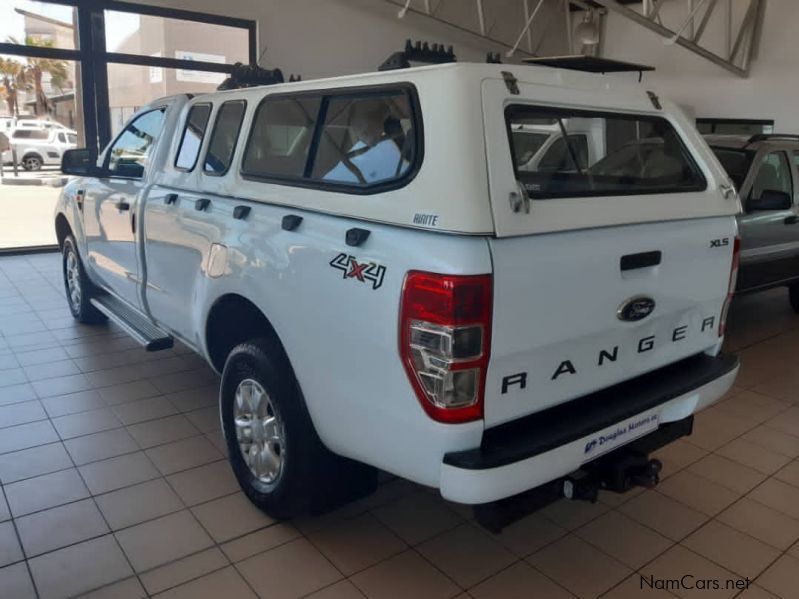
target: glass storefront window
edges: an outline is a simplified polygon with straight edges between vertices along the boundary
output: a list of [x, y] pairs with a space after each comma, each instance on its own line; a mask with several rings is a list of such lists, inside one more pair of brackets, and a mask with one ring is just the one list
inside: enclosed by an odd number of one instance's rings
[[[133, 54], [148, 56], [229, 64], [237, 62], [247, 63], [249, 59], [248, 32], [239, 28], [153, 16], [106, 10], [105, 14], [106, 30], [106, 51], [111, 52]], [[183, 77], [192, 77], [186, 73]], [[206, 81], [201, 77], [200, 82]]]
[[0, 4], [0, 41], [31, 46], [48, 47], [62, 49], [77, 49], [76, 19], [74, 7], [31, 0], [3, 0]]
[[[82, 133], [81, 112], [76, 107], [79, 91], [76, 87], [76, 63], [71, 61], [0, 55], [0, 90], [3, 96], [0, 111], [0, 131], [10, 147], [2, 152], [2, 172], [3, 182], [0, 186], [0, 249], [56, 244], [55, 232], [52, 224], [53, 212], [61, 187], [67, 181], [60, 173], [61, 157], [65, 150], [77, 147], [79, 137]], [[25, 83], [37, 69], [42, 72], [41, 83]]]
[[202, 94], [214, 91], [227, 76], [223, 73], [196, 71], [114, 63], [108, 63], [109, 106], [112, 135], [116, 135], [135, 112], [156, 99], [180, 93]]
[[[215, 90], [226, 77], [226, 66], [238, 62], [248, 63], [254, 53], [254, 21], [150, 6], [140, 9], [134, 4], [117, 4], [114, 10], [107, 10], [99, 3], [76, 0], [0, 0], [0, 44], [4, 44], [0, 56], [0, 245], [0, 250], [56, 245], [52, 213], [60, 191], [67, 180], [60, 171], [61, 158], [67, 149], [89, 146], [94, 151], [114, 138], [137, 110], [159, 98], [180, 93], [200, 94]], [[80, 47], [98, 47], [94, 40], [105, 34], [106, 52], [80, 53]], [[159, 57], [164, 67], [139, 64]], [[87, 17], [87, 26], [78, 28], [78, 15]], [[197, 63], [205, 63], [212, 71], [197, 69]], [[97, 75], [107, 71], [107, 88], [105, 78]], [[79, 42], [80, 34], [88, 37]]]

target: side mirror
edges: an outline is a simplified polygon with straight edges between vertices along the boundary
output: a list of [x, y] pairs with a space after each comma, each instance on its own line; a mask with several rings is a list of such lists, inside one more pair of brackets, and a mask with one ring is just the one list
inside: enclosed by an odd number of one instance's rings
[[97, 176], [100, 170], [96, 165], [96, 156], [89, 149], [69, 149], [62, 154], [61, 170], [64, 175], [80, 176]]
[[759, 198], [749, 198], [746, 203], [746, 208], [748, 212], [759, 211], [765, 211], [788, 210], [792, 208], [792, 198], [790, 194], [786, 192], [774, 190], [763, 190]]

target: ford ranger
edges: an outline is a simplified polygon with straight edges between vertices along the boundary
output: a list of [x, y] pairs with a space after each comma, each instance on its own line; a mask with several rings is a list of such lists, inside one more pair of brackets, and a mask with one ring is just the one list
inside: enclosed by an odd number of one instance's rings
[[[62, 169], [73, 176], [59, 199], [55, 219], [69, 307], [78, 321], [88, 323], [110, 318], [150, 350], [168, 348], [177, 339], [200, 353], [221, 376], [220, 413], [232, 468], [249, 499], [273, 516], [284, 517], [312, 509], [338, 488], [371, 489], [378, 469], [439, 489], [444, 498], [467, 504], [489, 504], [539, 488], [556, 488], [558, 496], [595, 498], [597, 487], [622, 491], [635, 484], [656, 484], [658, 465], [647, 453], [691, 431], [692, 415], [721, 398], [736, 377], [738, 359], [721, 352], [727, 308], [736, 283], [738, 198], [715, 156], [678, 108], [641, 87], [588, 74], [541, 67], [456, 63], [162, 98], [141, 109], [98, 157], [85, 150], [67, 151]], [[537, 162], [520, 156], [516, 132], [537, 128], [558, 132], [570, 159]], [[590, 152], [570, 145], [579, 136], [586, 137]], [[659, 142], [647, 152], [636, 149], [642, 139]]]

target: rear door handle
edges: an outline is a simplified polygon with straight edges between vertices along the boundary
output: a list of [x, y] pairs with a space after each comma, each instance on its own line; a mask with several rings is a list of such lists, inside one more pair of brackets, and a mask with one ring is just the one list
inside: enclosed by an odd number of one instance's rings
[[798, 221], [799, 223], [799, 216], [796, 215], [792, 215], [787, 217], [784, 219], [784, 224], [789, 225], [797, 224]]
[[621, 271], [626, 271], [655, 266], [661, 263], [662, 254], [661, 251], [651, 251], [632, 254], [622, 256], [620, 260], [620, 265]]
[[130, 209], [130, 204], [124, 201], [120, 201], [115, 204], [115, 205], [118, 210], [122, 211], [126, 211]]

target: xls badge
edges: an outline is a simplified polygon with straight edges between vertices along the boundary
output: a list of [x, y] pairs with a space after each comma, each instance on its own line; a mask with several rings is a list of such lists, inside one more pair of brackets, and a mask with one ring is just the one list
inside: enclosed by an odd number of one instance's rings
[[377, 289], [382, 285], [384, 277], [386, 271], [386, 267], [373, 262], [358, 262], [354, 256], [344, 253], [340, 253], [329, 262], [330, 266], [338, 270], [342, 271], [342, 278], [346, 279], [350, 278], [355, 279], [361, 282], [371, 282], [373, 290]]

